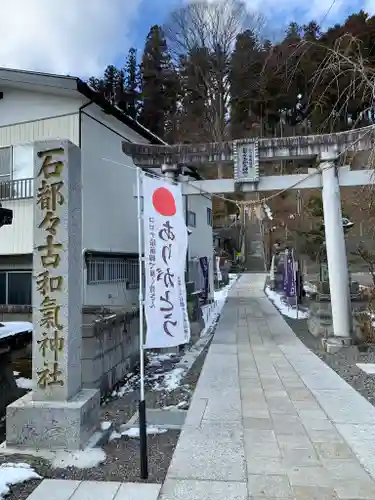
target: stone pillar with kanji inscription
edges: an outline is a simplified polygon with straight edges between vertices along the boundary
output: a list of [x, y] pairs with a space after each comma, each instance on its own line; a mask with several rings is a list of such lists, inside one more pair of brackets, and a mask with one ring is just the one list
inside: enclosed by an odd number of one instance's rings
[[34, 241], [33, 264], [33, 372], [34, 390], [7, 407], [7, 446], [24, 448], [55, 449], [82, 449], [96, 431], [99, 420], [100, 395], [98, 390], [82, 389], [81, 358], [82, 332], [82, 276], [83, 272], [82, 251], [82, 194], [80, 149], [67, 141], [48, 141], [34, 143]]

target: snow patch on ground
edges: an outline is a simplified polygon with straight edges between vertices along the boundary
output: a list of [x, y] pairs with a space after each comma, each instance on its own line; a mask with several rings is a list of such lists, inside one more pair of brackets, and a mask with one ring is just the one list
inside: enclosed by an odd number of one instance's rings
[[165, 389], [168, 393], [178, 388], [181, 384], [182, 380], [186, 373], [186, 370], [183, 368], [175, 368], [170, 372], [166, 374], [164, 379]]
[[375, 315], [374, 313], [370, 311], [366, 311], [366, 313], [370, 318], [371, 320], [371, 324], [374, 328], [375, 326]]
[[304, 282], [303, 285], [303, 287], [307, 295], [310, 295], [317, 292], [317, 287], [313, 284], [309, 282]]
[[283, 296], [273, 290], [272, 291], [268, 285], [265, 289], [265, 292], [268, 298], [272, 301], [275, 306], [280, 312], [283, 315], [292, 319], [307, 319], [309, 315], [308, 312], [295, 307], [296, 306], [290, 306], [285, 300]]
[[134, 383], [135, 374], [131, 373], [129, 373], [123, 385], [112, 391], [111, 397], [114, 398], [120, 398], [124, 396], [125, 394], [129, 393], [134, 392], [135, 388]]
[[[38, 457], [50, 462], [52, 468], [61, 468], [74, 467], [80, 469], [87, 469], [95, 467], [106, 460], [106, 453], [100, 448], [88, 448], [78, 451], [73, 451], [61, 450], [57, 451], [28, 449], [20, 450], [9, 447], [8, 452], [9, 454], [13, 454]], [[30, 464], [2, 464], [0, 467], [0, 500], [2, 500], [1, 489], [4, 483], [3, 478], [10, 477], [12, 474], [3, 471], [2, 467], [10, 466], [27, 468], [29, 471], [30, 477], [24, 480], [42, 478], [31, 474], [36, 472], [31, 469]], [[25, 477], [27, 476], [26, 472], [19, 472], [20, 477]], [[5, 442], [1, 446], [6, 453], [7, 448]]]
[[105, 431], [109, 430], [112, 425], [112, 422], [108, 421], [104, 421], [102, 422], [101, 423], [101, 430], [104, 431]]
[[[140, 432], [139, 427], [133, 427], [121, 432], [113, 431], [109, 439], [111, 441], [118, 439], [119, 439], [124, 436], [131, 438], [139, 438], [140, 434]], [[147, 435], [152, 435], [163, 434], [167, 432], [167, 429], [163, 429], [159, 428], [156, 426], [147, 426]]]
[[165, 406], [161, 409], [163, 410], [185, 410], [189, 408], [189, 402], [186, 400], [182, 400], [184, 401], [180, 401], [177, 405], [173, 405]]
[[105, 461], [106, 457], [105, 453], [102, 449], [98, 448], [92, 448], [84, 450], [73, 452], [64, 451], [56, 452], [54, 457], [51, 461], [52, 468], [61, 468], [74, 467], [80, 469], [87, 469], [92, 468], [97, 466], [101, 463]]
[[[227, 297], [230, 289], [237, 279], [237, 275], [232, 274], [228, 275], [230, 280], [228, 285], [219, 290], [214, 292], [215, 303], [210, 309], [205, 319], [205, 327], [201, 333], [201, 337], [196, 344], [185, 350], [184, 355], [173, 353], [163, 353], [147, 352], [148, 363], [145, 368], [145, 384], [147, 390], [162, 392], [170, 392], [180, 388], [184, 378], [211, 338], [211, 333], [215, 327]], [[129, 393], [133, 392], [139, 388], [140, 380], [139, 374], [132, 373], [128, 375], [123, 384], [114, 390], [111, 395], [112, 398], [120, 398]]]
[[214, 291], [214, 303], [202, 307], [202, 313], [205, 326], [200, 335], [202, 337], [210, 333], [215, 326], [218, 320], [227, 298], [229, 292], [232, 287], [236, 281], [238, 276], [235, 274], [229, 274], [229, 283], [225, 286], [219, 290]]
[[157, 366], [161, 365], [164, 361], [168, 361], [177, 356], [173, 353], [160, 354], [151, 353], [147, 356], [149, 356], [149, 366]]
[[16, 379], [16, 383], [19, 388], [27, 390], [32, 390], [35, 386], [34, 381], [30, 379], [22, 377], [20, 377]]
[[0, 466], [0, 500], [10, 493], [9, 487], [13, 485], [22, 483], [28, 481], [32, 479], [42, 479], [31, 467], [28, 463], [5, 463]]
[[373, 363], [356, 363], [356, 366], [360, 369], [366, 373], [370, 375], [375, 375], [375, 364]]

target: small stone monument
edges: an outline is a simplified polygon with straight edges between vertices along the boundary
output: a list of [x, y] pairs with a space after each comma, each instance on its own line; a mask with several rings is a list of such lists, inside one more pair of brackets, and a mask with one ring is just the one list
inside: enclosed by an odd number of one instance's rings
[[82, 389], [81, 362], [82, 332], [82, 190], [80, 149], [67, 141], [47, 141], [34, 144], [34, 241], [33, 264], [33, 378], [35, 389], [7, 407], [6, 447], [17, 448], [78, 450], [84, 448], [97, 429], [99, 422], [100, 394], [98, 390]]
[[[330, 339], [335, 338], [333, 329], [333, 325], [330, 290], [328, 271], [328, 266], [325, 262], [320, 265], [320, 279], [317, 285], [317, 291], [311, 294], [309, 298], [309, 316], [307, 321], [307, 325], [310, 333], [315, 337], [321, 337], [324, 339]], [[353, 342], [360, 343], [363, 341], [363, 333], [361, 330], [361, 325], [358, 319], [364, 308], [365, 304], [360, 293], [359, 282], [351, 280], [349, 272], [349, 281], [348, 285], [350, 293], [351, 334]], [[340, 338], [341, 343], [338, 347], [343, 345]]]

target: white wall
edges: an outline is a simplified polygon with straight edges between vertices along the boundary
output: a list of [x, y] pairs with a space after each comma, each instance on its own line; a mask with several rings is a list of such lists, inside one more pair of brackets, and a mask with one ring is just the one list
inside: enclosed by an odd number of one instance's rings
[[[82, 165], [83, 187], [83, 248], [89, 250], [138, 254], [138, 238], [136, 184], [136, 173], [133, 161], [122, 152], [122, 142], [127, 139], [139, 143], [149, 143], [144, 138], [114, 118], [105, 114], [95, 105], [89, 105], [82, 114]], [[84, 304], [89, 305], [100, 305], [116, 307], [131, 311], [133, 305], [138, 305], [138, 290], [127, 290], [124, 283], [115, 283], [89, 284], [85, 282], [84, 293]], [[114, 163], [104, 160], [110, 160]]]
[[[77, 144], [79, 136], [79, 122], [78, 109], [82, 102], [77, 99], [20, 90], [12, 90], [1, 86], [0, 90], [4, 92], [4, 97], [0, 102], [0, 147], [5, 147], [13, 145], [28, 144], [38, 140], [62, 138], [68, 139]], [[13, 209], [13, 226], [0, 228], [0, 255], [15, 254], [31, 254], [33, 250], [33, 199], [2, 201], [3, 207]], [[15, 178], [22, 178], [22, 172], [18, 172], [19, 169], [24, 170], [26, 177], [30, 176], [28, 172], [33, 172], [33, 165], [23, 165], [19, 154], [15, 159], [16, 167]]]
[[13, 224], [10, 226], [4, 226], [0, 228], [0, 255], [31, 254], [33, 251], [33, 199], [26, 199], [22, 200], [2, 201], [3, 208], [13, 209]]
[[58, 138], [71, 140], [74, 144], [78, 144], [79, 136], [79, 116], [78, 109], [85, 102], [85, 98], [64, 97], [31, 91], [17, 90], [0, 87], [0, 91], [4, 91], [4, 96], [0, 103], [0, 147], [26, 143], [38, 140], [54, 139]]
[[78, 113], [75, 115], [67, 115], [62, 117], [39, 120], [32, 122], [27, 122], [20, 124], [0, 127], [0, 147], [7, 147], [13, 145], [19, 145], [40, 140], [57, 139], [67, 139], [78, 145], [79, 137], [79, 116]]
[[5, 87], [0, 84], [0, 89], [3, 93], [3, 99], [0, 100], [0, 127], [17, 124], [29, 121], [34, 121], [64, 115], [77, 113], [79, 108], [85, 100], [84, 96], [75, 98], [71, 97], [65, 97], [32, 91], [18, 90]]
[[[211, 292], [211, 298], [214, 287], [213, 249], [213, 232], [212, 227], [208, 223], [207, 210], [208, 208], [212, 210], [212, 202], [210, 197], [200, 194], [196, 195], [188, 195], [187, 200], [188, 209], [196, 214], [196, 227], [188, 226], [191, 233], [188, 238], [189, 244], [188, 253], [189, 251], [189, 260], [194, 258], [205, 257], [209, 257], [209, 280]], [[186, 200], [186, 194], [183, 199]], [[186, 202], [184, 204], [186, 207]]]
[[213, 243], [212, 226], [208, 225], [207, 214], [207, 208], [212, 209], [212, 202], [210, 198], [200, 194], [198, 195], [188, 195], [188, 210], [196, 213], [196, 228], [188, 226], [192, 233], [189, 237], [189, 258], [202, 257], [206, 256], [212, 259], [213, 249]]
[[147, 144], [150, 142], [129, 127], [122, 123], [114, 117], [108, 114], [101, 110], [101, 108], [94, 104], [90, 105], [83, 109], [83, 114], [89, 115], [104, 124], [108, 127], [112, 129], [116, 132], [121, 136], [130, 141], [136, 143], [140, 143]]
[[[137, 253], [137, 201], [135, 197], [136, 173], [132, 159], [124, 155], [122, 151], [122, 141], [124, 140], [127, 126], [123, 125], [122, 136], [110, 130], [83, 113], [82, 120], [82, 171], [83, 193], [83, 248], [91, 250], [109, 252]], [[104, 158], [117, 162], [118, 164], [105, 161]], [[122, 165], [129, 165], [130, 168]]]

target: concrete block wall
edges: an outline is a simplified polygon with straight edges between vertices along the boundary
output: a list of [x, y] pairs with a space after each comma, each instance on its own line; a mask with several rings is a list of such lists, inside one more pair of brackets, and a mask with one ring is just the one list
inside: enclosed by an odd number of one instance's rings
[[[82, 317], [82, 382], [84, 388], [99, 388], [102, 394], [108, 392], [132, 370], [139, 361], [139, 311], [126, 312], [120, 312], [103, 311], [104, 308], [84, 307]], [[32, 321], [32, 314], [30, 306], [23, 307], [19, 306], [3, 306], [0, 310], [0, 321]]]
[[109, 392], [139, 362], [139, 311], [128, 313], [109, 313], [98, 319], [97, 315], [84, 311], [82, 333], [83, 340], [82, 351], [82, 382], [84, 388], [95, 388], [100, 389], [102, 394]]

